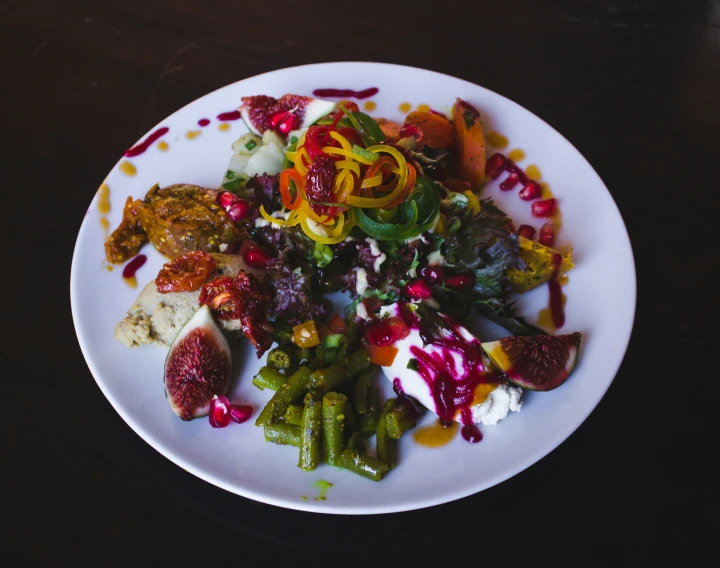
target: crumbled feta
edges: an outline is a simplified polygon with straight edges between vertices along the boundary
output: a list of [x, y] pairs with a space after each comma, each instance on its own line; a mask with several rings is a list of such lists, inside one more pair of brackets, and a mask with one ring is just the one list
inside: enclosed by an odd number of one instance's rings
[[221, 253], [224, 253], [228, 248], [228, 244], [226, 243], [221, 243], [218, 248]]
[[357, 304], [356, 309], [356, 313], [357, 317], [364, 319], [369, 319], [368, 313], [366, 308], [364, 304], [365, 303], [361, 301]]
[[261, 216], [257, 218], [256, 218], [254, 223], [256, 228], [266, 227], [266, 226], [270, 225], [270, 222], [265, 219]]
[[381, 306], [378, 317], [383, 318], [387, 316], [397, 316], [397, 304], [392, 304], [390, 305], [385, 305]]
[[432, 266], [442, 266], [446, 264], [446, 259], [439, 250], [431, 252], [427, 256], [428, 264]]
[[368, 287], [367, 275], [367, 271], [363, 268], [356, 268], [356, 293], [361, 296], [364, 294]]

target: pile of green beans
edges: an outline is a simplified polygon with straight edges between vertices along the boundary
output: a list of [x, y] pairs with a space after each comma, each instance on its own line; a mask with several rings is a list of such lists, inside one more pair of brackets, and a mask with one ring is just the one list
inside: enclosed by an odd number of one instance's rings
[[[371, 363], [370, 355], [360, 344], [358, 326], [351, 321], [345, 333], [325, 336], [321, 344], [313, 349], [298, 349], [291, 341], [291, 335], [283, 329], [274, 336], [278, 346], [269, 352], [266, 362], [251, 382], [258, 388], [271, 390], [275, 393], [262, 410], [255, 422], [256, 426], [263, 427], [266, 440], [281, 445], [295, 446], [299, 449], [298, 467], [310, 472], [323, 462], [358, 474], [378, 482], [396, 465], [397, 441], [404, 432], [414, 427], [418, 416], [405, 414], [406, 405], [396, 404], [397, 400], [393, 397], [381, 403], [379, 389], [372, 384], [379, 368]], [[366, 453], [366, 440], [376, 434], [376, 458]]]

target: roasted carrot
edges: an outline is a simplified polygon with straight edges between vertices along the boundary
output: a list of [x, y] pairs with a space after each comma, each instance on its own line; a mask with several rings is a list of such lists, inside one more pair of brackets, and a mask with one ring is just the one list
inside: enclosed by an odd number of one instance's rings
[[454, 147], [455, 143], [455, 134], [452, 124], [445, 117], [429, 112], [415, 111], [408, 114], [404, 122], [405, 125], [411, 124], [419, 128], [422, 133], [422, 137], [417, 141], [417, 148], [422, 149], [425, 145], [439, 149], [450, 149]]
[[401, 125], [393, 121], [383, 118], [377, 118], [376, 122], [385, 136], [387, 141], [397, 141], [399, 138], [401, 127]]
[[457, 140], [457, 150], [458, 168], [461, 178], [470, 182], [475, 193], [480, 191], [484, 182], [485, 174], [485, 146], [482, 123], [479, 111], [472, 105], [458, 98], [453, 108], [453, 123]]

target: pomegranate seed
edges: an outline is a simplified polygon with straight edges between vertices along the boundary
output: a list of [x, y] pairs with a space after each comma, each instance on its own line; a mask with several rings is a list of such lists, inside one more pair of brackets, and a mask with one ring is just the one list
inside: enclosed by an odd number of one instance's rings
[[457, 289], [462, 289], [467, 288], [473, 285], [474, 279], [472, 275], [467, 273], [465, 274], [461, 274], [450, 277], [445, 280], [446, 286]]
[[488, 160], [486, 164], [486, 173], [492, 180], [496, 180], [501, 174], [504, 170], [507, 162], [506, 158], [500, 153], [496, 153], [490, 158]]
[[438, 284], [445, 278], [445, 274], [443, 269], [437, 266], [428, 266], [421, 269], [421, 274], [424, 279], [431, 284]]
[[400, 133], [401, 138], [405, 137], [414, 136], [417, 141], [421, 140], [423, 136], [422, 130], [414, 124], [406, 124], [401, 128]]
[[232, 206], [236, 204], [239, 198], [233, 193], [229, 191], [220, 191], [217, 196], [217, 203], [227, 212]]
[[540, 200], [532, 203], [532, 216], [542, 218], [547, 218], [552, 217], [556, 210], [557, 202], [555, 198], [549, 198], [551, 199]]
[[248, 420], [252, 414], [253, 410], [253, 407], [248, 405], [232, 405], [230, 412], [230, 418], [234, 421], [238, 423], [242, 423]]
[[244, 251], [243, 259], [247, 265], [255, 268], [264, 269], [268, 268], [274, 261], [273, 257], [261, 249], [256, 247], [250, 247]]
[[281, 134], [287, 134], [291, 131], [295, 129], [298, 123], [297, 118], [294, 114], [288, 113], [284, 119], [278, 124], [277, 129]]
[[390, 345], [396, 341], [403, 339], [409, 335], [409, 328], [401, 319], [393, 317], [381, 320], [374, 320], [367, 329], [367, 338], [369, 342], [376, 346], [382, 347]]
[[225, 396], [215, 397], [211, 403], [211, 406], [209, 416], [209, 420], [212, 427], [217, 428], [222, 428], [228, 426], [230, 419], [230, 410], [231, 406], [229, 401]]
[[539, 243], [545, 246], [552, 247], [554, 243], [555, 233], [555, 224], [551, 221], [544, 223], [540, 230], [538, 240]]
[[282, 111], [275, 114], [270, 118], [269, 125], [273, 128], [277, 128], [278, 126], [288, 113], [284, 111]]
[[414, 299], [425, 299], [430, 298], [432, 294], [430, 289], [427, 283], [423, 280], [419, 279], [415, 279], [410, 282], [405, 286], [404, 290], [404, 294]]
[[504, 191], [508, 191], [515, 187], [519, 180], [518, 174], [514, 173], [510, 173], [506, 178], [500, 185], [500, 189]]
[[531, 201], [540, 197], [541, 195], [541, 190], [540, 186], [537, 182], [533, 181], [529, 181], [523, 188], [520, 192], [519, 195], [521, 199], [527, 201]]
[[535, 228], [529, 225], [523, 224], [518, 228], [517, 233], [518, 235], [530, 240], [533, 239], [536, 232]]
[[245, 218], [249, 211], [249, 206], [247, 202], [243, 200], [238, 199], [236, 203], [229, 209], [227, 210], [227, 214], [233, 222], [239, 221]]

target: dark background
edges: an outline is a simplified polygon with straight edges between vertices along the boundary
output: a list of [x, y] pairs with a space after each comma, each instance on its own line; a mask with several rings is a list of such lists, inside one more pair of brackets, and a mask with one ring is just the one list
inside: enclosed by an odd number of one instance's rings
[[[525, 562], [632, 563], [683, 558], [685, 566], [709, 553], [718, 529], [717, 458], [718, 365], [713, 355], [717, 342], [717, 251], [709, 246], [717, 231], [717, 158], [720, 147], [720, 1], [650, 1], [469, 2], [454, 8], [449, 2], [419, 3], [148, 0], [144, 2], [2, 2], [0, 45], [3, 114], [2, 161], [7, 186], [2, 190], [2, 241], [6, 244], [2, 283], [6, 314], [2, 319], [3, 359], [11, 364], [3, 377], [3, 455], [1, 463], [4, 557], [36, 562], [125, 565], [308, 563], [416, 563], [438, 555], [444, 565], [493, 565]], [[635, 327], [628, 354], [610, 390], [586, 422], [555, 451], [519, 475], [475, 496], [426, 510], [376, 517], [333, 517], [288, 511], [248, 501], [193, 477], [151, 448], [124, 423], [100, 392], [83, 359], [72, 326], [68, 289], [71, 254], [83, 216], [99, 184], [123, 151], [158, 121], [201, 95], [232, 82], [277, 68], [333, 60], [372, 60], [419, 66], [467, 79], [513, 99], [553, 125], [585, 155], [606, 182], [626, 221], [635, 253], [638, 276], [638, 303]]]

